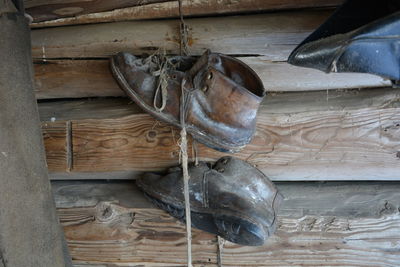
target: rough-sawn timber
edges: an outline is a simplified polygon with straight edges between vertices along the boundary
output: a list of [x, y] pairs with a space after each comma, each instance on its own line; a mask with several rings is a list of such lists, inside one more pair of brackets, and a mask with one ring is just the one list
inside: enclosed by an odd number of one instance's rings
[[115, 9], [136, 6], [144, 5], [152, 3], [164, 2], [169, 0], [115, 0], [111, 1], [107, 0], [85, 0], [63, 1], [57, 1], [29, 0], [25, 0], [24, 2], [27, 13], [33, 17], [34, 22], [38, 22], [43, 21], [52, 20], [65, 17], [69, 17], [84, 14], [88, 14], [98, 12], [107, 11]]
[[[188, 47], [191, 55], [200, 55], [207, 49], [225, 54], [244, 55], [263, 55], [269, 60], [284, 61], [292, 49], [325, 20], [330, 15], [331, 11], [319, 11], [297, 11], [252, 15], [221, 17], [195, 18], [187, 19], [186, 22], [189, 28], [188, 41]], [[131, 52], [137, 55], [144, 53], [152, 53], [159, 49], [171, 54], [179, 54], [180, 37], [179, 20], [172, 19], [170, 20], [157, 20], [118, 22], [36, 29], [32, 31], [32, 54], [35, 59], [66, 58], [104, 58], [121, 51]]]
[[[36, 98], [41, 99], [66, 98], [98, 97], [113, 96], [124, 96], [124, 94], [113, 77], [110, 70], [108, 60], [47, 60], [44, 62], [38, 62], [35, 65]], [[320, 71], [311, 69], [292, 66], [285, 62], [271, 62], [262, 57], [240, 57], [240, 59], [254, 69], [263, 82], [266, 91], [271, 92], [294, 91], [310, 91], [314, 90], [356, 88], [386, 86], [391, 83], [377, 76], [365, 74], [334, 73], [330, 74], [326, 74]]]
[[[251, 144], [235, 155], [255, 165], [273, 180], [398, 180], [400, 171], [400, 113], [399, 106], [400, 92], [395, 89], [371, 89], [369, 90], [329, 91], [316, 92], [273, 94], [267, 96], [258, 114], [257, 131]], [[57, 102], [59, 101], [39, 104], [43, 123], [50, 126], [49, 121], [64, 121], [70, 124], [70, 147], [63, 151], [69, 151], [70, 172], [74, 173], [89, 172], [128, 172], [131, 176], [125, 174], [124, 178], [134, 178], [134, 174], [143, 171], [154, 171], [177, 164], [179, 152], [177, 141], [179, 137], [179, 130], [160, 122], [145, 114], [127, 100], [100, 100], [82, 101]], [[201, 160], [214, 160], [224, 154], [200, 145], [198, 155]], [[55, 159], [48, 153], [49, 169], [53, 172], [58, 172], [65, 164], [60, 162], [64, 156], [58, 155]], [[52, 146], [61, 146], [53, 140], [46, 148], [53, 151]]]
[[[92, 2], [95, 0], [91, 0], [89, 4], [85, 0], [84, 3], [86, 8], [82, 8], [79, 2], [54, 5], [44, 4], [35, 7], [37, 15], [31, 13], [34, 18], [34, 22], [41, 21], [45, 19], [53, 19], [57, 17], [69, 17], [55, 20], [45, 21], [38, 23], [32, 23], [31, 28], [69, 25], [132, 20], [154, 19], [175, 18], [179, 17], [178, 1], [174, 1], [164, 2], [155, 0], [151, 2], [163, 2], [159, 3], [147, 4], [151, 1], [140, 1], [142, 5], [137, 6], [133, 6], [133, 2], [138, 2], [137, 0], [125, 1], [107, 1], [107, 5], [95, 6]], [[226, 14], [235, 14], [257, 12], [262, 12], [276, 10], [308, 8], [329, 7], [341, 4], [344, 0], [267, 0], [242, 0], [238, 1], [226, 0], [182, 0], [182, 11], [185, 17], [198, 16], [208, 16]], [[109, 10], [121, 7], [128, 2], [132, 3], [132, 7], [123, 8], [107, 12], [95, 13], [91, 13], [100, 9], [105, 10], [105, 6]], [[57, 8], [59, 9], [60, 5], [68, 5], [67, 14], [57, 14]], [[70, 7], [75, 5], [75, 9]]]
[[[285, 197], [281, 211], [278, 217], [278, 227], [276, 235], [261, 247], [245, 247], [226, 242], [222, 251], [222, 266], [350, 266], [397, 267], [400, 260], [399, 244], [400, 240], [400, 214], [399, 183], [331, 183], [277, 183], [278, 187]], [[54, 195], [74, 263], [78, 266], [153, 266], [184, 266], [186, 251], [184, 225], [160, 210], [153, 208], [132, 183], [112, 183], [98, 182], [84, 183], [58, 182], [53, 184]], [[215, 236], [193, 229], [193, 255], [195, 266], [217, 266], [217, 241]]]

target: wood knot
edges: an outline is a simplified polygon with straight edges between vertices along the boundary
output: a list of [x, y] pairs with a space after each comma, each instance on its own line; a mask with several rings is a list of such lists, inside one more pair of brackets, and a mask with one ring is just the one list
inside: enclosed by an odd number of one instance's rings
[[104, 222], [109, 221], [112, 219], [113, 215], [114, 212], [112, 206], [110, 205], [111, 204], [106, 202], [102, 202], [98, 204], [97, 209], [96, 219], [99, 221]]
[[149, 130], [146, 135], [146, 140], [149, 142], [154, 142], [156, 140], [157, 136], [157, 132], [154, 130]]
[[97, 222], [106, 223], [114, 226], [115, 227], [126, 227], [132, 224], [134, 220], [135, 216], [134, 210], [129, 208], [123, 207], [113, 202], [101, 202], [97, 204], [96, 209], [95, 217]]

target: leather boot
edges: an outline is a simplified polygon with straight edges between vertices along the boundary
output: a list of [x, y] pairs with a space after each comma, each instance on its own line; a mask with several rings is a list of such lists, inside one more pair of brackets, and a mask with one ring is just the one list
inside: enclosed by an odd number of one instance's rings
[[206, 51], [200, 58], [184, 57], [163, 58], [159, 56], [152, 56], [145, 58], [138, 58], [128, 53], [120, 53], [111, 58], [111, 68], [114, 75], [121, 87], [134, 102], [156, 118], [179, 127], [183, 124], [194, 139], [216, 150], [227, 152], [234, 152], [238, 151], [250, 142], [255, 131], [257, 111], [265, 93], [262, 83], [256, 73], [241, 61], [231, 57]]
[[400, 77], [400, 1], [396, 0], [365, 1], [363, 0], [348, 0], [323, 24], [307, 38], [293, 51], [289, 57], [288, 62], [293, 65], [318, 69], [328, 73], [331, 72], [355, 72], [376, 74], [393, 81], [398, 84]]
[[[197, 166], [189, 165], [189, 183], [192, 226], [211, 233], [219, 235], [229, 241], [243, 245], [263, 245], [268, 238], [274, 233], [276, 226], [276, 212], [283, 198], [274, 185], [263, 173], [246, 162], [232, 157], [223, 157], [213, 165], [201, 161]], [[136, 181], [138, 186], [143, 190], [148, 198], [159, 207], [184, 222], [185, 218], [185, 208], [183, 190], [183, 180], [181, 167], [171, 168], [165, 175], [148, 173]]]

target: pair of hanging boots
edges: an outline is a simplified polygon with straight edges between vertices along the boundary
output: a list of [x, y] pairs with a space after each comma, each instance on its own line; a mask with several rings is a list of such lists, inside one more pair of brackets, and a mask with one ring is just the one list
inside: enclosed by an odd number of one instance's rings
[[[155, 118], [179, 127], [185, 127], [195, 140], [219, 151], [230, 152], [238, 151], [251, 141], [255, 130], [257, 111], [265, 94], [264, 88], [260, 79], [252, 69], [237, 59], [224, 55], [207, 51], [199, 58], [181, 56], [168, 58], [162, 55], [153, 55], [142, 59], [128, 53], [119, 53], [111, 59], [111, 69], [120, 86], [133, 101]], [[191, 164], [189, 168], [189, 188], [192, 226], [220, 236], [229, 241], [244, 245], [263, 245], [276, 228], [276, 210], [283, 199], [273, 184], [262, 172], [244, 161], [230, 157], [223, 157], [214, 164], [201, 162], [197, 165]], [[137, 184], [151, 201], [183, 222], [185, 218], [185, 209], [183, 191], [183, 177], [181, 168], [175, 167], [162, 174], [148, 173], [137, 180]]]

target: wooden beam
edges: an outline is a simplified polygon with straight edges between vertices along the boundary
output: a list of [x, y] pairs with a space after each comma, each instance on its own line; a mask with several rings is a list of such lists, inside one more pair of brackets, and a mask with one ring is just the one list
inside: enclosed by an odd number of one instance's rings
[[[222, 251], [223, 266], [345, 266], [396, 266], [400, 260], [398, 245], [400, 238], [398, 227], [400, 223], [398, 190], [400, 190], [400, 184], [396, 182], [386, 183], [357, 183], [277, 183], [278, 187], [285, 197], [278, 219], [278, 228], [276, 234], [262, 247], [245, 247], [226, 242]], [[72, 256], [76, 266], [121, 266], [140, 265], [163, 266], [185, 266], [185, 230], [183, 225], [162, 211], [151, 207], [132, 183], [74, 183], [60, 182], [53, 184], [54, 195]], [[194, 229], [193, 252], [195, 266], [216, 266], [217, 252], [217, 242], [215, 236]]]
[[63, 1], [54, 1], [32, 0], [25, 0], [26, 12], [32, 16], [35, 22], [51, 20], [67, 17], [71, 17], [79, 15], [99, 12], [113, 10], [115, 9], [143, 5], [151, 3], [163, 2], [168, 0], [117, 0], [112, 1], [104, 0], [93, 0]]
[[[188, 45], [190, 54], [201, 55], [206, 49], [227, 54], [246, 55], [263, 55], [269, 60], [284, 61], [292, 49], [306, 37], [330, 15], [331, 11], [319, 11], [310, 11], [283, 12], [257, 15], [222, 17], [195, 18], [185, 20], [189, 27], [189, 38]], [[152, 21], [137, 21], [121, 22], [38, 29], [32, 31], [32, 37], [33, 57], [37, 59], [62, 58], [104, 58], [121, 51], [131, 52], [135, 54], [152, 53], [157, 49], [165, 50], [169, 53], [178, 54], [180, 41], [179, 20], [156, 20]]]
[[[169, 18], [175, 18], [179, 17], [178, 2], [174, 1], [142, 5], [105, 12], [92, 14], [87, 14], [104, 7], [104, 1], [97, 0], [96, 2], [101, 2], [100, 6], [94, 5], [92, 0], [89, 5], [85, 3], [84, 9], [81, 2], [55, 4], [49, 5], [49, 4], [39, 7], [39, 11], [40, 15], [33, 14], [36, 22], [44, 20], [52, 20], [39, 23], [35, 23], [31, 25], [32, 28], [43, 27], [62, 26], [66, 25], [109, 22], [118, 21], [152, 19]], [[330, 7], [340, 5], [344, 0], [271, 0], [267, 1], [261, 0], [243, 0], [239, 1], [223, 0], [211, 0], [207, 1], [197, 0], [182, 0], [182, 10], [185, 17], [198, 16], [208, 16], [224, 14], [233, 14], [270, 11], [275, 10], [326, 7]], [[132, 3], [138, 1], [108, 1], [106, 5], [114, 9], [120, 7], [125, 3]], [[65, 6], [68, 5], [68, 9], [62, 9], [62, 14], [57, 14], [61, 5]], [[59, 17], [70, 17], [55, 20], [54, 19]]]
[[[36, 62], [35, 67], [36, 97], [40, 99], [65, 98], [99, 97], [110, 96], [125, 96], [112, 76], [109, 66], [108, 60], [48, 60], [44, 62]], [[256, 71], [262, 80], [266, 90], [270, 92], [277, 91], [302, 91], [332, 89], [343, 88], [360, 88], [369, 87], [387, 86], [391, 83], [377, 76], [365, 74], [356, 74], [340, 73], [326, 74], [320, 71], [311, 69], [292, 66], [284, 62], [271, 62], [262, 57], [240, 57], [240, 59]]]
[[[298, 93], [270, 94], [263, 103], [258, 116], [257, 131], [251, 144], [235, 156], [246, 160], [255, 165], [273, 180], [399, 180], [400, 114], [399, 110], [400, 92], [395, 89], [368, 89], [370, 90], [330, 91]], [[155, 120], [148, 115], [142, 113], [132, 104], [124, 104], [116, 100], [93, 101], [78, 107], [80, 114], [79, 118], [74, 118], [76, 106], [70, 103], [51, 102], [40, 104], [42, 121], [54, 120], [69, 121], [71, 125], [72, 172], [115, 172], [125, 171], [134, 172], [159, 170], [177, 164], [179, 151], [177, 144], [179, 130]], [[214, 160], [224, 155], [200, 144], [198, 157], [202, 160]], [[115, 107], [106, 108], [102, 101], [113, 101], [118, 102]], [[57, 115], [56, 109], [71, 110]], [[54, 113], [48, 114], [43, 110], [44, 105]], [[49, 165], [51, 172], [60, 167], [53, 165]], [[108, 115], [117, 112], [118, 116]], [[100, 108], [95, 108], [98, 103]]]

